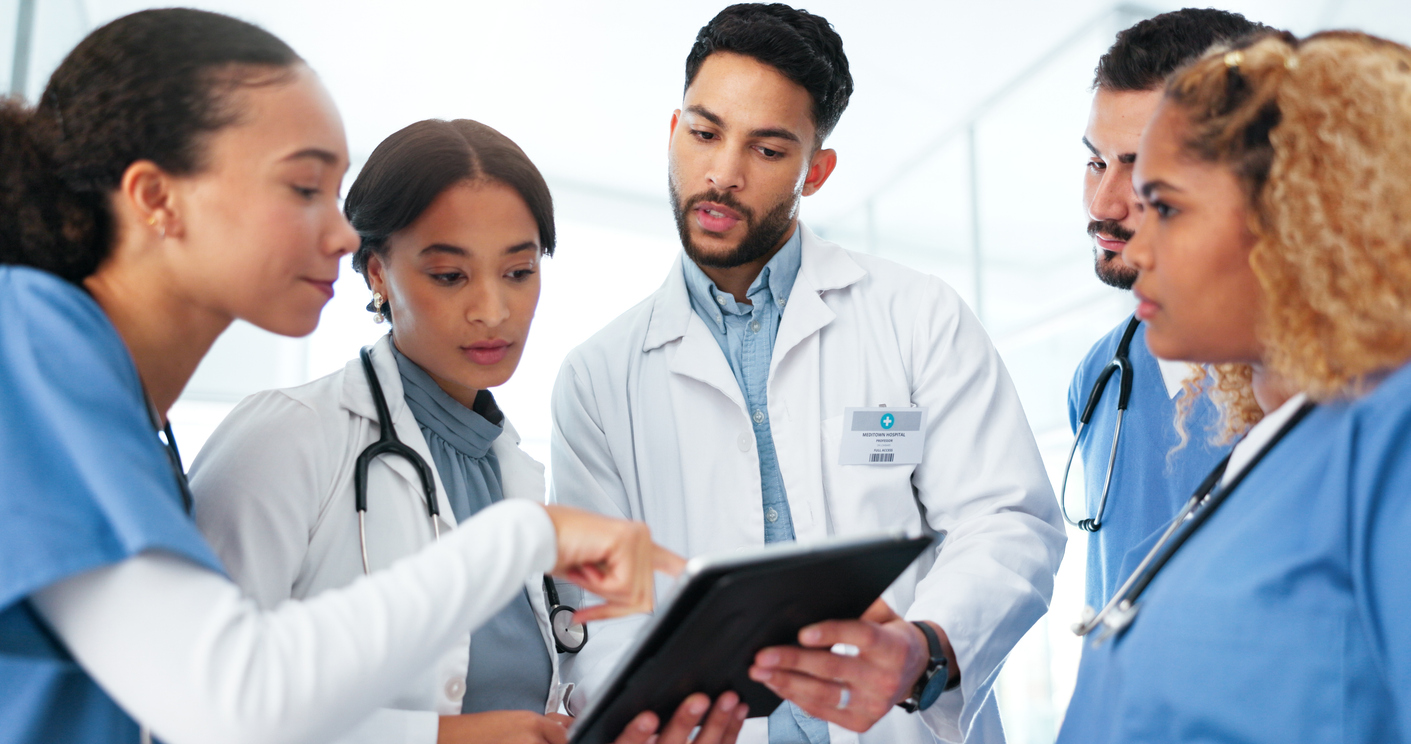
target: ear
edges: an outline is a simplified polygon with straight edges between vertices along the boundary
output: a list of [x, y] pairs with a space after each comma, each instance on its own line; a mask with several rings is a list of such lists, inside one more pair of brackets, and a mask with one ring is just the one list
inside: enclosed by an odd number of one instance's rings
[[681, 109], [676, 109], [671, 116], [668, 140], [668, 149], [670, 149], [671, 142], [673, 138], [680, 120], [681, 114]]
[[384, 299], [388, 297], [386, 277], [386, 268], [382, 258], [375, 253], [370, 253], [366, 266], [366, 277], [372, 291], [382, 295]]
[[809, 167], [802, 190], [802, 196], [810, 196], [820, 190], [835, 168], [837, 163], [837, 156], [835, 151], [831, 149], [819, 149], [811, 158]]
[[147, 229], [164, 236], [179, 234], [179, 221], [173, 191], [173, 182], [170, 175], [150, 160], [138, 160], [129, 165], [123, 174], [118, 191], [116, 209], [120, 214], [127, 213], [135, 223], [135, 227]]

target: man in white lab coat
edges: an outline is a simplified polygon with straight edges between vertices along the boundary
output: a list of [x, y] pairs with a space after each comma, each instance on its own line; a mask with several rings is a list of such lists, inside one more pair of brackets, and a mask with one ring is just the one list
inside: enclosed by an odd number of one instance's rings
[[[942, 544], [907, 570], [863, 619], [830, 622], [802, 630], [799, 647], [763, 650], [750, 674], [789, 701], [767, 718], [748, 721], [739, 741], [801, 744], [1003, 741], [992, 685], [1009, 650], [1046, 610], [1065, 540], [1052, 490], [1011, 380], [982, 327], [949, 286], [936, 278], [822, 241], [797, 220], [799, 201], [824, 186], [838, 156], [821, 145], [846, 106], [853, 86], [841, 40], [825, 19], [778, 4], [731, 6], [702, 28], [688, 58], [684, 101], [671, 118], [669, 183], [685, 252], [660, 289], [568, 355], [553, 393], [552, 498], [558, 502], [647, 522], [658, 542], [688, 557], [795, 539], [801, 541], [899, 528], [947, 534]], [[582, 711], [642, 624], [641, 618], [597, 624], [583, 652], [564, 661], [565, 678], [577, 684], [568, 708]], [[923, 441], [918, 453], [863, 451], [862, 430], [877, 422]], [[835, 642], [858, 647], [856, 657], [831, 654]]]

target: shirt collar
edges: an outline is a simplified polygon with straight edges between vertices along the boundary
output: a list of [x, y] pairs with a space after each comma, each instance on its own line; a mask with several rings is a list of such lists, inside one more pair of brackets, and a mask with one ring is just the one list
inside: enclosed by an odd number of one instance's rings
[[[792, 235], [757, 275], [746, 292], [753, 303], [776, 301], [782, 309], [786, 303], [798, 274], [802, 260], [802, 231], [797, 224]], [[693, 260], [683, 260], [683, 271], [688, 293], [703, 319], [714, 324], [723, 333], [725, 328], [721, 311], [747, 315], [753, 312], [751, 306], [735, 302], [733, 297], [719, 290], [713, 282]]]

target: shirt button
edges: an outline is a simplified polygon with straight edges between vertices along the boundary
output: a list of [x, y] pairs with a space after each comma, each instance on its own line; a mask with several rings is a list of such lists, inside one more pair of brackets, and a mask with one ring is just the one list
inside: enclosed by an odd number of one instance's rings
[[737, 443], [738, 447], [741, 452], [748, 452], [750, 447], [750, 442], [748, 436], [742, 433], [738, 438]]
[[447, 697], [451, 700], [459, 700], [463, 699], [465, 690], [464, 687], [464, 681], [460, 679], [450, 679], [445, 686], [445, 690]]
[[761, 327], [760, 322], [756, 321], [751, 323], [750, 328], [751, 332], [758, 332]]
[[718, 303], [722, 306], [726, 305], [727, 300], [724, 295], [718, 295], [716, 298]]
[[767, 520], [772, 523], [776, 522], [779, 516], [778, 512], [775, 508], [771, 507], [767, 509], [765, 516]]
[[761, 410], [756, 410], [753, 415], [753, 421], [757, 424], [763, 423], [765, 419], [765, 413]]
[[779, 298], [778, 303], [779, 307], [783, 308], [785, 306], [787, 298]]

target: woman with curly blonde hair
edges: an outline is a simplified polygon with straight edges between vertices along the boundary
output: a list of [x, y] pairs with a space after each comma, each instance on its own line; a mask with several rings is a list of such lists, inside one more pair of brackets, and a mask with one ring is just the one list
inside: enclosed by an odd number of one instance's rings
[[1250, 427], [1225, 463], [1206, 480], [1205, 491], [1135, 567], [1111, 606], [1080, 628], [1091, 633], [1059, 742], [1151, 741], [1403, 741], [1411, 728], [1411, 571], [1411, 329], [1411, 71], [1411, 49], [1361, 33], [1328, 32], [1300, 41], [1289, 35], [1268, 35], [1233, 50], [1216, 50], [1172, 77], [1162, 104], [1143, 136], [1133, 178], [1145, 206], [1142, 223], [1123, 256], [1141, 272], [1134, 287], [1152, 351], [1160, 357], [1190, 359], [1213, 367], [1231, 428]]

